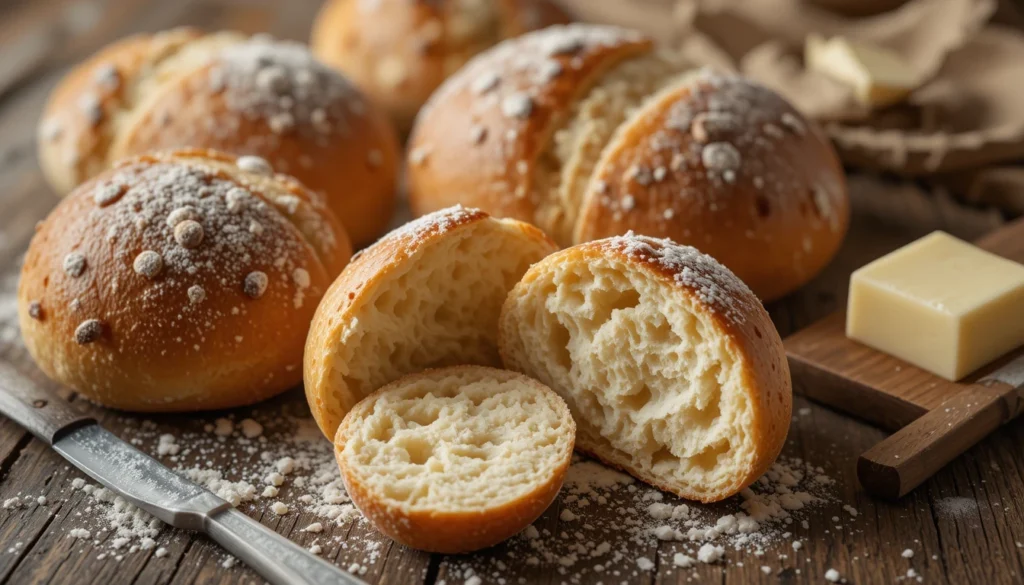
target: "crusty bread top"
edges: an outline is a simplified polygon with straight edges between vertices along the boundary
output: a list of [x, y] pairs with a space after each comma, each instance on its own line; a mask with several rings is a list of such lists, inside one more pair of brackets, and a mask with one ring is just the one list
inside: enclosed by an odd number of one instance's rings
[[400, 130], [408, 131], [417, 111], [444, 79], [459, 69], [472, 57], [502, 40], [551, 25], [568, 22], [568, 16], [549, 0], [439, 0], [421, 1], [399, 0], [331, 0], [324, 3], [314, 23], [310, 43], [317, 56], [349, 76], [380, 105], [390, 112]]
[[[547, 146], [555, 126], [567, 115], [573, 104], [601, 74], [625, 58], [651, 51], [653, 43], [638, 33], [615, 27], [588, 25], [553, 26], [503, 42], [475, 58], [439, 88], [421, 111], [409, 148], [411, 181], [424, 193], [448, 193], [451, 201], [432, 200], [430, 208], [458, 203], [483, 204], [496, 215], [534, 221], [538, 203], [530, 184], [538, 157]], [[442, 104], [446, 111], [458, 112], [459, 116], [432, 116], [429, 110]], [[430, 210], [418, 209], [415, 195], [410, 202], [417, 214]], [[471, 175], [460, 171], [466, 166], [479, 170]], [[433, 144], [443, 139], [446, 144]]]
[[[275, 344], [289, 335], [302, 338], [321, 294], [352, 251], [341, 225], [310, 191], [283, 177], [275, 178], [265, 160], [188, 149], [130, 159], [76, 189], [40, 225], [28, 251], [19, 286], [23, 334], [33, 354], [47, 372], [94, 395], [138, 375], [142, 386], [164, 387], [164, 395], [130, 397], [134, 403], [182, 400], [263, 359], [279, 377], [285, 370], [273, 370], [279, 360], [299, 356], [281, 356]], [[196, 397], [216, 403], [224, 397]], [[297, 362], [287, 366], [297, 373]]]
[[[497, 365], [497, 319], [504, 297], [530, 265], [556, 249], [554, 243], [536, 227], [514, 220], [498, 220], [479, 210], [454, 207], [421, 217], [391, 232], [369, 248], [357, 254], [324, 296], [315, 316], [306, 345], [304, 376], [306, 393], [311, 409], [325, 435], [331, 438], [345, 413], [364, 396], [399, 376], [429, 367], [462, 364]], [[430, 330], [429, 339], [419, 339], [416, 324]], [[358, 351], [373, 351], [366, 355], [355, 356]], [[469, 290], [473, 284], [484, 290]], [[434, 279], [431, 284], [420, 281]]]
[[[738, 273], [763, 298], [771, 300], [800, 284], [791, 278], [779, 278], [780, 263], [804, 281], [814, 274], [832, 257], [846, 229], [849, 215], [844, 175], [838, 159], [823, 133], [777, 94], [740, 76], [705, 69], [685, 76], [651, 99], [606, 149], [586, 192], [573, 240], [586, 241], [619, 234], [627, 227], [641, 233], [692, 243]], [[750, 253], [750, 246], [785, 251], [785, 256], [769, 254], [762, 258]]]
[[155, 34], [138, 34], [109, 45], [77, 67], [59, 84], [47, 103], [39, 129], [40, 159], [48, 177], [62, 195], [111, 164], [110, 150], [121, 129], [131, 121], [133, 111], [166, 81], [177, 77], [204, 62], [219, 49], [244, 40], [244, 35], [228, 32], [206, 35], [196, 28], [182, 27]]
[[360, 402], [345, 418], [334, 439], [346, 484], [359, 483], [358, 489], [376, 499], [373, 505], [400, 509], [405, 513], [428, 512], [433, 515], [479, 514], [518, 504], [536, 492], [551, 492], [551, 481], [559, 482], [571, 459], [575, 426], [565, 402], [547, 387], [519, 373], [478, 366], [457, 366], [409, 375], [389, 384]]

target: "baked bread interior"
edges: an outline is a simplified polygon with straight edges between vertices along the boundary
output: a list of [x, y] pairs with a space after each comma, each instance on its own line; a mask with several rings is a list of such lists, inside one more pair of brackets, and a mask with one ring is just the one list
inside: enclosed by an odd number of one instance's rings
[[345, 413], [368, 394], [403, 375], [433, 367], [467, 364], [500, 366], [497, 348], [497, 319], [506, 295], [530, 265], [555, 250], [554, 244], [538, 229], [519, 221], [494, 219], [482, 211], [455, 207], [425, 216], [394, 231], [357, 256], [330, 288], [317, 311], [306, 346], [304, 376], [307, 398], [322, 431], [331, 438]]
[[566, 400], [578, 425], [577, 448], [654, 485], [688, 499], [714, 502], [738, 493], [765, 472], [780, 452], [790, 423], [791, 391], [788, 367], [780, 338], [763, 307], [747, 286], [718, 262], [696, 250], [664, 240], [630, 235], [585, 243], [559, 252], [534, 265], [509, 295], [501, 315], [499, 341], [505, 366], [542, 381]]
[[346, 416], [335, 437], [336, 455], [349, 496], [366, 517], [384, 534], [412, 548], [444, 553], [468, 552], [493, 545], [523, 530], [549, 506], [560, 488], [572, 457], [575, 426], [565, 402], [547, 387], [518, 373], [478, 366], [461, 366], [428, 371], [403, 377], [361, 401]]

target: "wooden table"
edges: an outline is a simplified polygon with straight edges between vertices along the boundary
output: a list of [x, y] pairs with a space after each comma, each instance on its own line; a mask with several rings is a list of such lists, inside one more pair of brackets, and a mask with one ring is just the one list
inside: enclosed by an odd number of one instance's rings
[[[353, 562], [367, 565], [364, 579], [372, 583], [461, 583], [467, 578], [466, 567], [474, 567], [485, 583], [504, 577], [506, 583], [676, 583], [824, 582], [825, 571], [833, 567], [850, 583], [918, 582], [905, 579], [909, 566], [927, 583], [1021, 583], [1024, 573], [1024, 423], [1010, 424], [963, 456], [898, 504], [870, 500], [857, 485], [854, 468], [856, 456], [884, 436], [880, 430], [798, 398], [785, 454], [823, 466], [836, 481], [833, 500], [808, 512], [808, 529], [795, 528], [804, 548], [793, 552], [790, 540], [779, 540], [760, 558], [730, 549], [726, 563], [706, 564], [681, 572], [666, 561], [683, 545], [671, 542], [630, 545], [636, 554], [656, 560], [654, 569], [603, 575], [590, 571], [580, 577], [548, 565], [532, 566], [501, 547], [472, 556], [452, 557], [425, 554], [395, 545], [362, 525], [325, 529], [323, 555], [345, 566]], [[32, 367], [18, 340], [16, 310], [10, 298], [16, 286], [19, 261], [36, 224], [56, 202], [38, 170], [35, 158], [35, 126], [47, 94], [71, 64], [110, 41], [134, 31], [153, 31], [181, 24], [271, 32], [284, 38], [305, 39], [318, 0], [150, 0], [0, 0], [0, 357]], [[167, 530], [161, 538], [167, 554], [159, 558], [152, 550], [128, 554], [120, 561], [104, 558], [92, 542], [67, 539], [67, 532], [89, 504], [70, 485], [80, 474], [10, 421], [0, 419], [0, 501], [22, 494], [46, 494], [48, 505], [0, 510], [0, 583], [90, 583], [248, 583], [261, 581], [243, 566], [224, 567], [223, 553], [204, 537]], [[813, 284], [769, 308], [783, 336], [843, 304], [848, 274], [863, 263], [935, 228], [972, 239], [1005, 221], [997, 213], [963, 207], [943, 196], [926, 195], [916, 188], [855, 176], [851, 182], [855, 214], [851, 235], [837, 260]], [[308, 546], [312, 536], [299, 530], [314, 519], [300, 514], [278, 517], [253, 506], [243, 507], [272, 528]], [[128, 435], [143, 420], [82, 405], [96, 412], [110, 430]], [[200, 426], [225, 413], [206, 416], [158, 418], [152, 432]], [[305, 409], [300, 392], [294, 392], [263, 408]], [[377, 556], [344, 545], [357, 534], [363, 543], [380, 543]], [[560, 501], [538, 522], [556, 529]], [[859, 510], [855, 519], [843, 512], [844, 504]], [[911, 562], [900, 555], [907, 547], [916, 551]], [[593, 514], [613, 515], [612, 505]]]

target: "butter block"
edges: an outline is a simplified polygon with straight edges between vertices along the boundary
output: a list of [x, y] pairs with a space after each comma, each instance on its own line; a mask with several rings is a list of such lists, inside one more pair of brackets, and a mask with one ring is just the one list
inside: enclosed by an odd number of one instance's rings
[[858, 269], [851, 277], [846, 329], [848, 337], [952, 381], [958, 380], [1000, 356], [1024, 343], [1024, 266], [985, 251], [942, 232], [935, 232]]
[[805, 45], [805, 63], [808, 68], [852, 87], [859, 102], [870, 107], [880, 107], [900, 102], [918, 86], [917, 76], [906, 61], [897, 53], [882, 47], [853, 42], [838, 36], [827, 40], [817, 35], [809, 35]]

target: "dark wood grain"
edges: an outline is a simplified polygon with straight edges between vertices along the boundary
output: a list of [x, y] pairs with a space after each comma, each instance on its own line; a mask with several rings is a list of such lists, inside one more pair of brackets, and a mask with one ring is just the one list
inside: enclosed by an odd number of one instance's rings
[[[798, 397], [785, 454], [822, 465], [835, 480], [836, 498], [810, 513], [808, 530], [798, 529], [805, 548], [795, 553], [786, 539], [772, 544], [763, 560], [743, 552], [728, 550], [728, 563], [678, 571], [671, 566], [671, 557], [684, 545], [666, 542], [628, 543], [627, 554], [648, 557], [657, 563], [653, 571], [606, 576], [594, 571], [597, 560], [584, 561], [562, 574], [555, 565], [530, 566], [514, 547], [505, 545], [473, 555], [453, 556], [428, 555], [396, 545], [361, 524], [333, 527], [325, 535], [323, 556], [345, 567], [353, 562], [368, 565], [364, 577], [369, 583], [462, 585], [470, 567], [488, 583], [644, 583], [820, 583], [826, 570], [834, 567], [851, 583], [894, 583], [912, 566], [927, 584], [1020, 583], [1024, 578], [1024, 493], [1024, 424], [1006, 425], [937, 474], [920, 489], [896, 503], [871, 499], [856, 483], [856, 457], [886, 436], [883, 431]], [[39, 173], [35, 159], [35, 125], [49, 91], [74, 62], [114, 39], [131, 33], [185, 24], [250, 31], [267, 30], [281, 37], [304, 40], [319, 0], [7, 0], [0, 2], [0, 158], [0, 299], [15, 288], [19, 261], [37, 222], [56, 202]], [[127, 555], [119, 562], [97, 557], [110, 549], [66, 538], [91, 502], [69, 486], [80, 474], [10, 420], [0, 420], [0, 501], [16, 495], [45, 495], [49, 504], [0, 511], [0, 584], [247, 584], [261, 581], [243, 566], [223, 567], [224, 554], [205, 537], [170, 531], [160, 538], [168, 554], [159, 559], [149, 550]], [[854, 218], [852, 232], [836, 260], [813, 283], [768, 309], [781, 333], [789, 334], [842, 307], [851, 270], [936, 228], [972, 240], [999, 226], [1003, 218], [991, 211], [965, 207], [946, 197], [925, 194], [913, 186], [853, 177]], [[35, 370], [18, 341], [13, 307], [0, 304], [1, 358], [30, 373]], [[269, 527], [307, 546], [314, 536], [300, 530], [314, 519], [305, 512], [278, 518], [252, 506], [244, 509]], [[132, 436], [143, 419], [76, 403], [121, 436]], [[156, 418], [156, 433], [196, 429], [226, 412], [197, 416]], [[293, 392], [259, 408], [304, 410], [302, 392]], [[561, 499], [537, 523], [555, 532], [569, 528], [560, 518]], [[611, 505], [594, 511], [595, 517], [610, 518], [617, 513]], [[364, 548], [368, 542], [380, 547], [372, 563]], [[912, 563], [900, 555], [908, 546], [916, 551]], [[844, 504], [858, 510], [856, 519], [843, 509]], [[770, 565], [771, 575], [762, 573], [761, 565]]]

